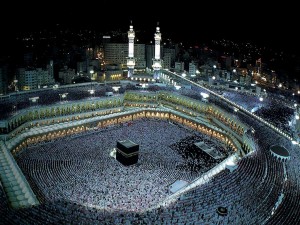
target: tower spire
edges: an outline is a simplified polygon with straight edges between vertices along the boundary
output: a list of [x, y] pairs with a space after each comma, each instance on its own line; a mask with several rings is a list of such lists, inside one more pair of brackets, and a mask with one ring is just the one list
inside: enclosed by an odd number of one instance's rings
[[130, 24], [128, 34], [128, 54], [127, 61], [128, 73], [127, 77], [131, 77], [133, 74], [135, 64], [134, 51], [134, 43], [135, 33], [133, 29], [132, 20], [130, 20]]
[[157, 22], [156, 33], [154, 34], [155, 44], [155, 55], [153, 60], [153, 64], [152, 67], [154, 71], [154, 79], [159, 79], [162, 65], [161, 57], [160, 52], [161, 48], [160, 50], [161, 35], [160, 31], [159, 22]]

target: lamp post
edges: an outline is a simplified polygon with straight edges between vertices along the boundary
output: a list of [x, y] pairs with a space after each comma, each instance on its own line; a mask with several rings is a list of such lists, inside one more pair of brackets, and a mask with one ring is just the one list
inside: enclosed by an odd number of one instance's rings
[[13, 91], [17, 92], [18, 91], [18, 87], [17, 86], [18, 80], [16, 79], [12, 82], [14, 82], [14, 88], [15, 90]]
[[119, 92], [120, 86], [113, 86], [112, 88], [115, 92], [119, 94]]
[[92, 89], [92, 76], [94, 72], [94, 70], [90, 70], [90, 74], [91, 84], [91, 91]]
[[60, 98], [60, 102], [61, 102], [62, 96], [62, 94], [59, 94]]
[[67, 98], [68, 93], [61, 93], [63, 94], [59, 94], [60, 98], [60, 103], [62, 103], [62, 99], [63, 99]]
[[12, 107], [13, 111], [12, 109], [13, 113], [13, 114], [17, 114], [17, 104], [14, 104]]
[[91, 93], [91, 99], [94, 95], [95, 98], [95, 90], [91, 89], [92, 90], [89, 90], [90, 95]]
[[215, 66], [217, 65], [213, 65], [212, 74], [214, 77], [215, 75], [215, 71], [217, 67]]
[[29, 98], [30, 102], [30, 106], [32, 106], [32, 104], [36, 103], [34, 104], [38, 105], [39, 96], [35, 96], [37, 97], [33, 97]]

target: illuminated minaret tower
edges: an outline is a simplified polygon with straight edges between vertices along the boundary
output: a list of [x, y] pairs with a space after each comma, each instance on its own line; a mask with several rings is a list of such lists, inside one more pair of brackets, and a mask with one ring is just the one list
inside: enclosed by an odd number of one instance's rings
[[135, 64], [134, 51], [134, 43], [135, 33], [133, 29], [132, 22], [131, 20], [131, 24], [129, 28], [128, 35], [128, 42], [129, 40], [128, 47], [128, 54], [127, 61], [128, 73], [128, 77], [131, 77], [133, 74]]
[[155, 56], [153, 60], [153, 64], [152, 67], [154, 71], [154, 79], [159, 79], [160, 77], [162, 61], [161, 62], [160, 48], [161, 36], [159, 24], [157, 24], [156, 31], [155, 35], [154, 33], [155, 45]]

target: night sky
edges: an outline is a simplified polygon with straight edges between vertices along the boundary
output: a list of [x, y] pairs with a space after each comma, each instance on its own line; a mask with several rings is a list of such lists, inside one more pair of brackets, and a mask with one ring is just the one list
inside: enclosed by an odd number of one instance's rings
[[[249, 1], [249, 3], [242, 1], [235, 3], [227, 1], [220, 2], [212, 1], [205, 2], [201, 1], [191, 1], [187, 0], [180, 3], [159, 0], [155, 1], [111, 1], [104, 0], [96, 2], [92, 2], [88, 1], [70, 4], [65, 2], [39, 1], [39, 4], [24, 1], [20, 3], [13, 2], [9, 2], [5, 10], [9, 15], [1, 14], [2, 27], [1, 38], [6, 41], [12, 39], [16, 32], [41, 29], [49, 29], [57, 24], [62, 24], [74, 28], [90, 28], [102, 31], [120, 28], [124, 30], [128, 29], [130, 20], [132, 20], [135, 29], [143, 29], [149, 31], [152, 35], [155, 31], [156, 24], [159, 20], [162, 35], [172, 36], [177, 40], [198, 40], [219, 39], [223, 38], [241, 41], [247, 41], [274, 46], [296, 52], [300, 49], [298, 42], [300, 39], [298, 28], [298, 8], [295, 3], [287, 4], [282, 2], [269, 4], [258, 1]], [[2, 42], [1, 47], [7, 47], [7, 45]]]

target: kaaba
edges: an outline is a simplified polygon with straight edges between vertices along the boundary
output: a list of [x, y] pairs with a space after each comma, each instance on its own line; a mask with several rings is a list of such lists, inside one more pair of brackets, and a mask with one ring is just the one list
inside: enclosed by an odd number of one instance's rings
[[126, 166], [132, 165], [137, 163], [138, 161], [138, 159], [139, 145], [135, 143], [130, 140], [123, 140], [121, 141], [117, 141], [116, 150], [116, 159], [121, 163]]

